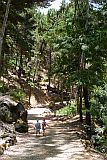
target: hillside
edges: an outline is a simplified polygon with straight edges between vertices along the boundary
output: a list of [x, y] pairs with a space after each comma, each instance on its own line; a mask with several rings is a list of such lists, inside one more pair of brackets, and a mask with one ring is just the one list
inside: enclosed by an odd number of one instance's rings
[[53, 85], [52, 83], [50, 87], [48, 87], [48, 79], [46, 80], [44, 80], [44, 77], [46, 77], [46, 73], [45, 72], [41, 72], [37, 81], [36, 80], [34, 84], [33, 82], [33, 86], [31, 85], [29, 85], [29, 83], [25, 75], [22, 75], [19, 80], [17, 73], [8, 72], [8, 76], [1, 77], [0, 84], [0, 89], [1, 93], [8, 94], [6, 95], [11, 95], [14, 101], [15, 100], [16, 102], [20, 102], [19, 101], [24, 104], [25, 108], [35, 107], [37, 105], [43, 105], [47, 106], [53, 110], [57, 109], [55, 108], [60, 108], [64, 106], [63, 102], [65, 97], [64, 96], [62, 100], [62, 95]]

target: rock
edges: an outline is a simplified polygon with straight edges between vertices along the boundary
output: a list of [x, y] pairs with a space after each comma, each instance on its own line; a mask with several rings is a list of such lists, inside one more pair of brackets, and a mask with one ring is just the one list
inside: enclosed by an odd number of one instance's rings
[[3, 98], [5, 97], [4, 95], [2, 99], [0, 96], [0, 119], [4, 122], [10, 123], [18, 121], [16, 120], [20, 118], [25, 122], [27, 122], [27, 112], [24, 107], [21, 103], [16, 104], [15, 102], [8, 98], [9, 99], [5, 98], [7, 99]]
[[11, 123], [12, 121], [12, 114], [9, 109], [7, 104], [5, 103], [0, 102], [0, 119], [4, 122], [6, 122]]
[[[17, 117], [18, 119], [18, 115], [15, 107], [16, 105], [16, 103], [10, 99], [8, 98], [5, 99], [5, 96], [1, 96], [3, 97], [0, 97], [0, 119], [4, 122], [11, 123], [16, 120]], [[15, 113], [16, 117], [15, 117], [13, 113]]]
[[20, 113], [25, 111], [25, 110], [24, 106], [20, 103], [19, 102], [16, 106], [17, 111]]
[[15, 124], [15, 129], [18, 133], [19, 132], [23, 133], [28, 132], [28, 124], [21, 119], [17, 120], [17, 122]]
[[20, 103], [19, 102], [16, 106], [17, 110], [19, 114], [19, 117], [25, 122], [27, 122], [27, 110], [25, 110], [24, 106]]
[[13, 124], [3, 123], [5, 122], [0, 121], [0, 154], [3, 154], [4, 150], [6, 150], [9, 146], [13, 145], [18, 141], [16, 139], [15, 128]]
[[[0, 98], [0, 154], [3, 154], [4, 150], [8, 148], [9, 146], [13, 145], [17, 142], [16, 137], [16, 132], [14, 131], [23, 132], [28, 132], [27, 116], [27, 112], [22, 104], [20, 103], [17, 104], [16, 102], [12, 101], [10, 97], [5, 96], [1, 95]], [[20, 119], [20, 124], [19, 122]]]
[[1, 145], [0, 146], [0, 155], [2, 155], [4, 151]]

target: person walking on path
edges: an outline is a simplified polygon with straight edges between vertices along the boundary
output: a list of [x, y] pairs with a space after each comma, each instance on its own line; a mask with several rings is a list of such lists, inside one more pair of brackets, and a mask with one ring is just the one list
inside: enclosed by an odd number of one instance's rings
[[41, 126], [39, 121], [38, 119], [35, 125], [36, 133], [36, 137], [39, 132], [40, 135], [40, 132]]
[[45, 130], [48, 125], [45, 120], [44, 118], [43, 120], [42, 125], [43, 137], [45, 134]]

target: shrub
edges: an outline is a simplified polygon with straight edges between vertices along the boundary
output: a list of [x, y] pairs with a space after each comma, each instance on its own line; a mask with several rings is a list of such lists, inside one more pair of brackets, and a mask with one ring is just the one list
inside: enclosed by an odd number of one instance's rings
[[1, 93], [5, 93], [9, 91], [8, 90], [7, 86], [6, 86], [1, 83], [0, 84], [0, 91]]
[[23, 102], [23, 100], [24, 100], [26, 96], [25, 92], [22, 91], [24, 90], [18, 89], [17, 89], [13, 91], [9, 94], [17, 100]]

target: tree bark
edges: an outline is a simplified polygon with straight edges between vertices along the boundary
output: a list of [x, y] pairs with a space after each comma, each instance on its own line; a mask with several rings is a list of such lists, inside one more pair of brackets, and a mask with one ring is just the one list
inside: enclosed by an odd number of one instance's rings
[[28, 74], [28, 81], [29, 85], [28, 83], [29, 89], [29, 104], [30, 106], [30, 102], [32, 90], [31, 84], [29, 83], [30, 81], [31, 73], [30, 75], [31, 71], [31, 66], [30, 68], [29, 66], [30, 70]]
[[84, 122], [83, 121], [82, 108], [82, 87], [81, 85], [79, 90], [80, 94], [80, 98], [79, 96], [80, 101], [79, 108], [80, 121], [80, 122]]
[[28, 99], [29, 106], [31, 103], [30, 101], [31, 97], [31, 85], [29, 83], [29, 101]]
[[83, 118], [82, 109], [82, 86], [79, 86], [77, 89], [77, 95], [76, 99], [77, 103], [77, 113], [78, 113], [80, 118], [80, 122], [83, 122]]
[[49, 60], [48, 73], [48, 85], [50, 88], [51, 79], [50, 75], [51, 71], [51, 46], [50, 48], [49, 56]]
[[18, 73], [18, 77], [20, 80], [21, 76], [23, 67], [23, 65], [22, 52], [22, 48], [20, 51], [20, 61]]
[[1, 66], [2, 58], [1, 51], [2, 53], [2, 48], [3, 40], [4, 36], [7, 23], [8, 16], [10, 7], [10, 4], [11, 0], [8, 0], [6, 8], [6, 12], [5, 13], [2, 27], [1, 31], [0, 42], [0, 68], [3, 68]]
[[91, 119], [90, 108], [89, 101], [88, 90], [87, 86], [83, 86], [83, 93], [85, 105], [86, 111], [86, 128], [87, 138], [90, 139], [91, 137]]

